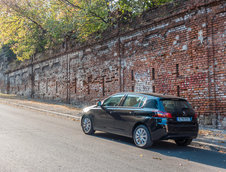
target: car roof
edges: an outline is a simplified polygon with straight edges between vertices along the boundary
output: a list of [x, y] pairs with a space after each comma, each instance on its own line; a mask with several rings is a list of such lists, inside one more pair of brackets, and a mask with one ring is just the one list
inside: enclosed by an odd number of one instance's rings
[[179, 99], [186, 100], [184, 98], [171, 95], [167, 95], [156, 93], [150, 93], [136, 92], [122, 92], [117, 94], [140, 94], [150, 96], [158, 97], [164, 99]]

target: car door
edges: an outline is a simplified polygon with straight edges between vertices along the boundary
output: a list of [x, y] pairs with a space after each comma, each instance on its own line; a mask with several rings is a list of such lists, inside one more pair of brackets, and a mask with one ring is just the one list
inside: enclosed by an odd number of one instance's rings
[[112, 108], [111, 114], [113, 119], [113, 127], [117, 134], [128, 136], [131, 136], [131, 127], [132, 129], [134, 125], [139, 119], [139, 117], [136, 117], [143, 113], [142, 109], [140, 108], [144, 102], [145, 100], [145, 96], [143, 95], [132, 94], [128, 94], [125, 98], [126, 99], [122, 102], [121, 106]]
[[114, 109], [118, 107], [123, 99], [125, 94], [115, 94], [104, 100], [101, 106], [96, 108], [95, 117], [95, 122], [97, 126], [101, 126], [101, 128], [103, 131], [110, 132], [114, 133], [114, 128], [113, 123], [114, 117], [112, 115], [112, 111], [114, 111]]
[[90, 112], [90, 114], [94, 115], [93, 116], [93, 120], [94, 128], [95, 130], [99, 130], [106, 131], [106, 122], [105, 124], [106, 118], [106, 114], [105, 114], [106, 112], [99, 106], [95, 106], [95, 108], [94, 106]]

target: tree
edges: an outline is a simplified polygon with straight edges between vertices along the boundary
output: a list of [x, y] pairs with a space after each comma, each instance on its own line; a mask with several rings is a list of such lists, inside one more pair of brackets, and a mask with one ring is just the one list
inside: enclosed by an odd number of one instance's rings
[[0, 0], [0, 39], [3, 44], [7, 44], [12, 41], [11, 48], [16, 55], [19, 60], [29, 59], [33, 55], [39, 52], [43, 52], [47, 49], [52, 48], [64, 42], [66, 38], [75, 38], [80, 41], [87, 40], [90, 36], [95, 34], [97, 38], [101, 36], [102, 32], [106, 30], [108, 27], [117, 26], [121, 22], [126, 22], [141, 14], [148, 9], [152, 7], [161, 5], [172, 0]]
[[15, 44], [11, 47], [14, 52], [19, 60], [29, 59], [33, 54], [44, 51], [44, 50], [52, 47], [64, 41], [64, 36], [70, 32], [76, 29], [76, 19], [71, 15], [75, 13], [73, 13], [67, 9], [65, 5], [60, 4], [50, 0], [46, 2], [47, 1], [41, 0], [0, 0], [0, 6], [1, 10], [0, 17], [0, 39], [2, 43], [6, 44], [12, 40]]
[[2, 48], [0, 50], [0, 58], [5, 57], [6, 57], [7, 61], [10, 62], [11, 62], [16, 59], [16, 56], [13, 52], [10, 47], [11, 47], [10, 43], [8, 44], [2, 45]]
[[89, 39], [87, 38], [94, 33], [98, 36], [109, 27], [114, 25], [118, 25], [118, 22], [127, 22], [132, 19], [142, 14], [142, 13], [150, 8], [162, 5], [168, 2], [170, 2], [173, 0], [82, 0], [78, 1], [74, 0], [57, 0], [65, 4], [70, 8], [75, 8], [77, 13], [76, 17], [78, 22], [77, 25], [77, 29], [79, 36], [77, 37], [83, 40]]

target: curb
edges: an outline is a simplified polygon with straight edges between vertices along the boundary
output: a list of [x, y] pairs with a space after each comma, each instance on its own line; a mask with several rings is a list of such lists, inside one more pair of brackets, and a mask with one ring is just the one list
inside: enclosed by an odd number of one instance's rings
[[191, 145], [193, 146], [200, 147], [204, 147], [210, 150], [219, 152], [220, 151], [224, 153], [226, 153], [226, 147], [222, 146], [209, 143], [198, 141], [194, 141], [196, 140], [192, 141]]
[[[6, 101], [5, 100], [6, 103], [14, 105], [21, 107], [22, 107], [35, 110], [39, 111], [53, 114], [64, 117], [71, 118], [76, 120], [80, 120], [81, 118], [82, 117], [78, 117], [73, 115], [61, 113], [59, 112], [51, 111], [43, 109], [37, 108], [30, 106], [23, 105], [19, 104]], [[0, 99], [2, 99], [1, 97]]]

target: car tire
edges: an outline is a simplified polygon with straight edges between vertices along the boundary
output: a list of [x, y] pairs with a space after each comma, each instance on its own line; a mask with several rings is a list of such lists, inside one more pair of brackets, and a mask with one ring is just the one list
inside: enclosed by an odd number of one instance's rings
[[191, 144], [192, 140], [191, 138], [184, 139], [183, 137], [183, 139], [179, 139], [175, 140], [176, 144], [179, 146], [186, 146], [190, 144]]
[[150, 133], [148, 129], [145, 125], [139, 125], [134, 129], [133, 134], [133, 139], [136, 146], [142, 148], [147, 148], [151, 146], [152, 146], [153, 142], [152, 142]]
[[89, 117], [91, 116], [84, 116], [81, 121], [81, 123], [82, 129], [84, 133], [90, 135], [94, 134], [95, 130], [93, 128], [93, 123], [91, 118]]

